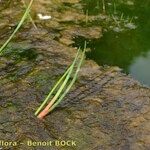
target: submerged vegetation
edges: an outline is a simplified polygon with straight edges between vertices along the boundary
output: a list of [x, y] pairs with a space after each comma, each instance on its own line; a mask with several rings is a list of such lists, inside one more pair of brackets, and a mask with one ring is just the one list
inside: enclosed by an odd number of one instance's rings
[[[127, 16], [122, 12], [117, 9], [117, 6], [115, 1], [106, 2], [105, 0], [97, 0], [94, 4], [92, 0], [88, 0], [88, 1], [83, 0], [83, 3], [85, 3], [85, 6], [86, 22], [87, 25], [95, 22], [95, 24], [98, 24], [104, 28], [104, 31], [111, 31], [111, 30], [116, 32], [120, 32], [124, 31], [128, 29], [136, 29], [137, 26], [135, 25], [134, 20], [138, 18], [135, 16]], [[93, 7], [93, 9], [90, 8]]]
[[[149, 70], [150, 62], [150, 41], [149, 43], [150, 35], [150, 22], [148, 18], [150, 14], [150, 1], [146, 0], [141, 2], [140, 0], [105, 0], [105, 13], [103, 10], [102, 0], [82, 0], [83, 4], [84, 14], [88, 9], [88, 26], [92, 26], [93, 24], [97, 26], [102, 26], [103, 31], [103, 37], [97, 40], [92, 40], [88, 42], [88, 47], [92, 50], [87, 53], [87, 57], [94, 60], [97, 64], [101, 65], [118, 66], [123, 69], [122, 71], [127, 74], [131, 75], [135, 79], [137, 79], [141, 83], [145, 85], [150, 85], [150, 68]], [[75, 46], [81, 44], [85, 39], [80, 38], [76, 38], [76, 42]]]

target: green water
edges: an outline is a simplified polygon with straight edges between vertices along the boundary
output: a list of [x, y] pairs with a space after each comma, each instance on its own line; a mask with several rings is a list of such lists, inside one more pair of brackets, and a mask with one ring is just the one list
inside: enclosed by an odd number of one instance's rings
[[[141, 0], [128, 1], [124, 0], [116, 1], [111, 1], [105, 0], [105, 14], [109, 15], [113, 14], [116, 16], [121, 16], [123, 13], [123, 17], [127, 19], [124, 20], [130, 20], [123, 22], [130, 26], [130, 21], [131, 21], [134, 26], [130, 28], [126, 28], [125, 26], [120, 26], [124, 30], [119, 30], [115, 31], [116, 27], [111, 27], [113, 30], [107, 29], [107, 32], [104, 32], [103, 37], [97, 40], [89, 41], [88, 47], [91, 47], [91, 52], [87, 53], [88, 58], [92, 59], [100, 65], [104, 65], [117, 66], [122, 67], [123, 71], [131, 75], [135, 79], [139, 81], [143, 84], [150, 86], [150, 18], [150, 0], [145, 0], [141, 1]], [[97, 15], [103, 12], [102, 5], [102, 0], [83, 0], [84, 8], [85, 13], [88, 9], [88, 15]], [[112, 23], [110, 26], [114, 26]]]

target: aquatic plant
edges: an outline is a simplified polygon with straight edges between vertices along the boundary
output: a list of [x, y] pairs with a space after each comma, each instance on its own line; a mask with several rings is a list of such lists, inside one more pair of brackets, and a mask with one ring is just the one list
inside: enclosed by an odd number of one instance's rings
[[0, 56], [4, 50], [4, 49], [9, 43], [14, 36], [20, 28], [29, 14], [30, 9], [34, 0], [30, 0], [30, 3], [29, 3], [27, 8], [26, 9], [24, 14], [21, 19], [19, 23], [13, 32], [3, 45], [0, 47]]
[[[133, 16], [131, 17], [127, 16], [122, 12], [119, 11], [121, 10], [117, 8], [117, 7], [120, 2], [118, 1], [111, 1], [109, 2], [105, 0], [99, 0], [95, 1], [95, 3], [91, 0], [86, 1], [86, 0], [82, 1], [84, 2], [86, 7], [85, 8], [85, 23], [87, 26], [87, 22], [89, 26], [94, 23], [97, 25], [98, 24], [103, 27], [103, 31], [111, 31], [113, 30], [115, 32], [123, 32], [123, 31], [136, 29], [137, 26], [134, 24], [134, 20], [137, 19], [135, 15], [135, 17]], [[92, 5], [95, 7], [91, 8], [91, 6]]]
[[[80, 48], [79, 48], [75, 58], [72, 64], [71, 65], [64, 74], [55, 85], [52, 89], [48, 95], [45, 99], [41, 106], [39, 107], [35, 113], [35, 115], [39, 115], [37, 116], [40, 120], [41, 119], [44, 117], [56, 107], [63, 99], [67, 93], [68, 93], [75, 82], [79, 71], [81, 67], [82, 63], [84, 59], [86, 47], [86, 43], [85, 41], [84, 49], [81, 56], [79, 63], [77, 64], [79, 57]], [[74, 70], [76, 63], [77, 65], [77, 69], [76, 69], [72, 79], [67, 87], [66, 86], [70, 78], [73, 73], [73, 68]], [[48, 102], [52, 95], [54, 91], [55, 91], [57, 87], [58, 89], [58, 86], [60, 86], [54, 97], [51, 99], [49, 103]], [[43, 107], [48, 103], [48, 104], [43, 110]], [[63, 93], [61, 92], [64, 91]]]
[[[31, 17], [30, 12], [28, 12], [28, 16], [34, 28], [37, 29], [37, 27], [33, 19], [32, 20], [32, 15]], [[24, 4], [25, 9], [27, 9], [27, 6], [24, 0], [22, 0], [23, 6]]]
[[[51, 96], [56, 89], [64, 79], [66, 80], [65, 81], [61, 87], [58, 91], [56, 95], [55, 94], [55, 99], [59, 96], [61, 91], [62, 91], [62, 89], [66, 84], [70, 76], [70, 73], [72, 73], [72, 70], [74, 66], [78, 56], [79, 52], [80, 49], [79, 49], [73, 63], [72, 64], [67, 70], [64, 74], [58, 81], [52, 89], [42, 104], [35, 113], [35, 115], [37, 115], [48, 101]], [[68, 77], [65, 79], [66, 75]]]
[[105, 0], [102, 0], [102, 3], [103, 13], [107, 12], [106, 11]]

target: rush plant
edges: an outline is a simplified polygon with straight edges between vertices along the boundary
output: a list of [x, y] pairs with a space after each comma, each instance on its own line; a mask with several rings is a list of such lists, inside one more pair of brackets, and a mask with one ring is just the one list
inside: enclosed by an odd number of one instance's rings
[[5, 48], [9, 43], [14, 36], [20, 28], [29, 14], [32, 4], [34, 0], [30, 0], [30, 2], [27, 7], [24, 14], [21, 19], [19, 23], [13, 32], [3, 45], [0, 47], [0, 56], [2, 54]]
[[[81, 57], [79, 54], [81, 50], [80, 48], [79, 48], [75, 58], [73, 62], [69, 68], [68, 68], [64, 74], [58, 81], [49, 93], [47, 97], [46, 97], [41, 105], [34, 114], [40, 119], [42, 119], [56, 107], [58, 106], [58, 105], [63, 99], [70, 90], [71, 88], [74, 84], [76, 80], [78, 73], [80, 69], [85, 56], [86, 46], [86, 41], [85, 44], [83, 52], [81, 53]], [[73, 77], [71, 81], [69, 82], [70, 77], [71, 79], [71, 75], [73, 75]], [[54, 92], [55, 91], [56, 93], [53, 98], [52, 95]], [[59, 90], [56, 91], [56, 88], [57, 89]], [[68, 81], [69, 83], [68, 85]]]

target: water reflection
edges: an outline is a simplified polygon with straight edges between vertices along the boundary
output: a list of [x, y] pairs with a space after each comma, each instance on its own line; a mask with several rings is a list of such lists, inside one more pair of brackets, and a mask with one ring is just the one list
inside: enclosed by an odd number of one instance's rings
[[150, 49], [149, 51], [146, 55], [145, 53], [144, 56], [140, 56], [134, 59], [133, 63], [129, 66], [129, 71], [132, 76], [138, 80], [142, 82], [141, 83], [145, 84], [150, 85]]

